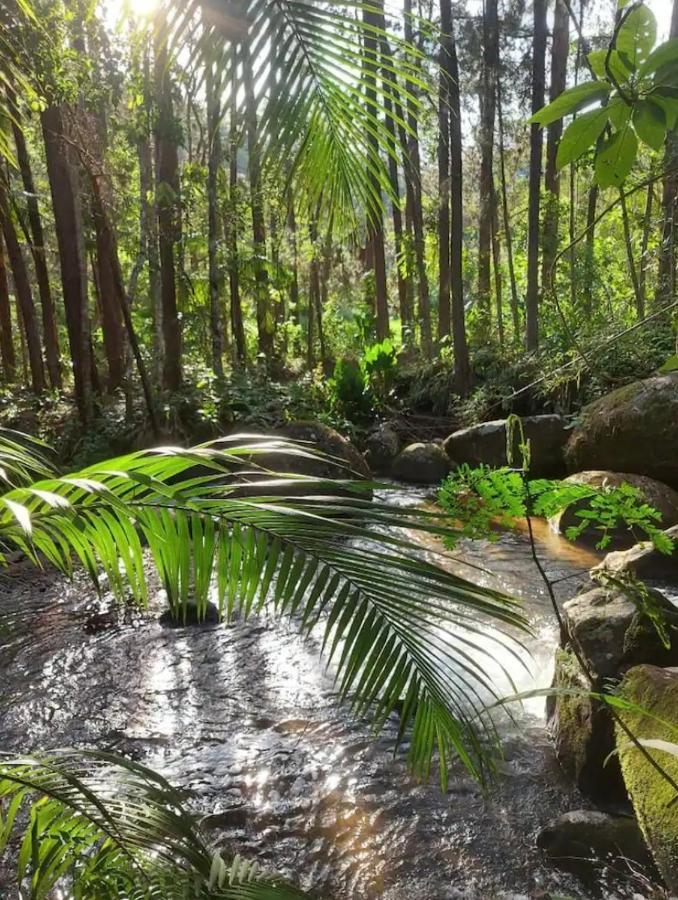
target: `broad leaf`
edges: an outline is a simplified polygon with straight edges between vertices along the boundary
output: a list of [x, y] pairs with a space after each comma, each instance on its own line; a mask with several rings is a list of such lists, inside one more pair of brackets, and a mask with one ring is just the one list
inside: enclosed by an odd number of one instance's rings
[[657, 25], [655, 16], [646, 5], [642, 4], [630, 12], [617, 34], [616, 49], [627, 57], [635, 71], [643, 59], [648, 58], [655, 44], [657, 36]]
[[565, 116], [576, 112], [592, 103], [603, 99], [609, 95], [611, 88], [608, 83], [592, 81], [575, 86], [564, 91], [552, 102], [540, 110], [531, 117], [530, 123], [545, 126], [550, 124]]
[[557, 154], [557, 168], [560, 169], [579, 158], [587, 149], [594, 145], [606, 127], [608, 120], [608, 112], [606, 106], [583, 114], [569, 124], [563, 135], [559, 144]]
[[633, 124], [638, 137], [646, 144], [656, 150], [662, 149], [666, 135], [666, 119], [663, 110], [655, 104], [641, 100], [635, 107], [633, 115]]
[[629, 173], [636, 158], [639, 143], [632, 127], [628, 126], [621, 131], [614, 134], [610, 139], [606, 140], [596, 156], [595, 167], [596, 180], [600, 187], [621, 187]]
[[608, 54], [608, 49], [602, 49], [589, 52], [588, 59], [592, 69], [599, 78], [606, 80], [608, 76], [607, 69], [608, 64], [613, 75], [620, 84], [624, 84], [629, 78], [632, 73], [632, 71], [618, 51], [613, 49], [609, 56], [609, 63], [607, 62]]
[[648, 75], [666, 65], [670, 65], [674, 63], [678, 63], [678, 38], [672, 38], [658, 46], [641, 65], [638, 70], [638, 75], [642, 77]]

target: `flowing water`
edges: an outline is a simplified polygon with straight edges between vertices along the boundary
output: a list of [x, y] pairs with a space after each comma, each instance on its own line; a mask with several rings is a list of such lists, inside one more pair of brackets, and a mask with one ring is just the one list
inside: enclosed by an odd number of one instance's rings
[[[501, 726], [504, 754], [498, 786], [487, 796], [460, 770], [453, 774], [446, 794], [434, 783], [421, 785], [409, 776], [402, 754], [393, 755], [394, 721], [376, 741], [367, 723], [354, 721], [336, 702], [331, 674], [325, 671], [316, 645], [299, 638], [293, 625], [268, 621], [182, 628], [163, 627], [156, 609], [144, 614], [116, 609], [109, 599], [98, 600], [81, 577], [70, 584], [52, 574], [39, 574], [19, 563], [0, 578], [0, 739], [3, 750], [95, 745], [140, 758], [184, 789], [188, 806], [208, 816], [206, 823], [219, 845], [297, 878], [318, 897], [340, 900], [444, 900], [450, 898], [627, 896], [599, 885], [596, 891], [552, 870], [535, 848], [535, 832], [552, 817], [583, 803], [560, 773], [544, 727], [543, 700], [532, 700]], [[520, 690], [549, 685], [558, 630], [524, 534], [506, 534], [496, 543], [463, 541], [448, 564], [455, 572], [520, 596], [532, 626], [530, 674], [507, 658]], [[542, 529], [539, 548], [561, 601], [574, 594], [595, 558]], [[410, 489], [397, 496], [403, 505], [422, 498]], [[0, 898], [11, 898], [11, 891], [0, 883]], [[436, 548], [427, 540], [422, 554]]]

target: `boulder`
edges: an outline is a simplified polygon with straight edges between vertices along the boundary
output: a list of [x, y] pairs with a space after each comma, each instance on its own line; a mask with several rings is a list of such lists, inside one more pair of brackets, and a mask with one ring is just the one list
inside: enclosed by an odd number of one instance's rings
[[658, 591], [646, 588], [634, 598], [619, 588], [599, 587], [575, 597], [563, 606], [565, 624], [568, 636], [596, 680], [619, 677], [630, 666], [645, 662], [660, 665], [678, 665], [678, 609]]
[[447, 476], [452, 468], [452, 464], [444, 449], [436, 443], [413, 443], [408, 446], [398, 455], [393, 464], [392, 472], [395, 477], [409, 482], [425, 484], [437, 483]]
[[573, 780], [582, 793], [600, 802], [622, 801], [626, 794], [617, 758], [612, 754], [614, 749], [614, 730], [610, 716], [604, 705], [589, 695], [591, 686], [578, 661], [571, 649], [559, 649], [556, 654], [556, 661], [553, 688], [564, 692], [551, 695], [547, 702], [548, 723], [554, 742], [556, 755], [563, 769]]
[[314, 449], [337, 461], [328, 460], [308, 459], [301, 460], [291, 456], [281, 471], [292, 472], [323, 478], [369, 478], [372, 474], [362, 455], [351, 442], [329, 426], [315, 421], [295, 421], [276, 430], [275, 436], [307, 443]]
[[654, 869], [651, 856], [637, 822], [632, 816], [613, 815], [600, 811], [579, 809], [567, 812], [550, 821], [538, 833], [536, 843], [558, 867], [588, 875], [593, 864], [602, 862], [611, 863], [621, 862], [626, 866], [630, 860], [652, 874]]
[[[656, 523], [665, 527], [673, 526], [678, 523], [678, 492], [666, 485], [646, 476], [629, 473], [619, 473], [602, 470], [592, 470], [574, 474], [565, 479], [566, 482], [598, 488], [617, 488], [623, 484], [627, 484], [639, 490], [644, 500], [661, 514], [661, 522]], [[570, 504], [566, 509], [549, 519], [549, 524], [556, 533], [565, 532], [569, 527], [579, 524], [581, 520], [576, 513], [589, 505], [584, 499]], [[615, 549], [622, 549], [632, 547], [636, 540], [631, 530], [627, 527], [622, 527], [608, 534], [611, 539], [611, 546]], [[587, 529], [579, 539], [586, 543], [596, 543], [600, 538], [600, 532], [595, 529]]]
[[400, 450], [400, 440], [395, 430], [385, 425], [367, 435], [365, 446], [365, 459], [369, 467], [375, 472], [389, 472], [394, 461]]
[[[678, 803], [675, 789], [629, 739], [623, 729], [617, 726], [617, 746], [624, 780], [643, 834], [671, 895], [678, 893]], [[678, 669], [664, 669], [654, 666], [645, 665], [630, 669], [621, 685], [625, 697], [641, 707], [643, 711], [629, 710], [621, 712], [624, 723], [636, 738], [663, 741], [669, 749], [646, 748], [656, 762], [674, 781], [678, 783], [678, 757], [669, 750], [678, 743]]]
[[[448, 437], [444, 445], [446, 452], [451, 459], [474, 466], [482, 464], [494, 467], [507, 466], [506, 443], [506, 420], [502, 419], [484, 423], [457, 431]], [[541, 415], [522, 418], [525, 437], [529, 440], [531, 449], [531, 460], [530, 473], [535, 476], [558, 476], [565, 472], [564, 449], [569, 433], [566, 419], [558, 415]], [[516, 435], [514, 452], [516, 461], [520, 459], [518, 448], [518, 435]]]
[[607, 554], [599, 566], [592, 570], [592, 575], [606, 574], [616, 578], [631, 576], [641, 580], [666, 581], [664, 580], [678, 581], [678, 525], [665, 530], [667, 535], [673, 542], [675, 548], [673, 553], [669, 555], [659, 552], [651, 541], [639, 542], [629, 549], [624, 551], [614, 551]]
[[645, 475], [678, 488], [678, 371], [638, 381], [616, 390], [584, 408], [579, 423], [571, 435], [565, 450], [566, 464], [571, 472], [609, 467], [617, 471]]

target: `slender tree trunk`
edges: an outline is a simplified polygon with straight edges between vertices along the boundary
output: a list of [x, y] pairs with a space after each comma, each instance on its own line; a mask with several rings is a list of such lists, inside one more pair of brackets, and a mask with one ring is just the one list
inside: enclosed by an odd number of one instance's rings
[[222, 159], [222, 151], [220, 133], [220, 107], [218, 75], [212, 62], [208, 60], [206, 68], [207, 118], [208, 128], [208, 168], [207, 191], [208, 213], [208, 272], [210, 303], [210, 319], [212, 364], [215, 374], [222, 379], [224, 375], [223, 360], [224, 340], [221, 305], [221, 280], [218, 253], [219, 238], [218, 197], [218, 175]]
[[266, 233], [261, 162], [256, 105], [249, 47], [243, 47], [243, 84], [245, 93], [249, 175], [251, 196], [251, 209], [255, 264], [256, 310], [258, 333], [258, 351], [263, 355], [267, 368], [272, 364], [274, 349], [274, 321], [271, 308], [269, 281], [266, 265]]
[[237, 109], [237, 66], [238, 58], [237, 45], [234, 44], [232, 55], [233, 75], [231, 89], [230, 127], [229, 142], [229, 186], [228, 219], [225, 229], [228, 246], [228, 260], [231, 324], [231, 332], [233, 336], [234, 361], [237, 365], [245, 366], [247, 359], [247, 352], [239, 284], [238, 229], [238, 163], [237, 158], [239, 146]]
[[3, 242], [0, 234], [0, 356], [6, 382], [14, 382], [16, 375], [16, 359], [12, 334], [11, 308], [9, 290], [7, 268]]
[[438, 251], [439, 273], [438, 328], [439, 340], [449, 335], [451, 327], [451, 264], [450, 211], [451, 195], [450, 170], [450, 45], [453, 41], [451, 4], [449, 0], [441, 0], [440, 5], [441, 23], [440, 38], [438, 102], [438, 145], [437, 149], [438, 169]]
[[492, 208], [492, 255], [495, 290], [495, 295], [497, 326], [500, 345], [503, 347], [505, 338], [504, 330], [503, 313], [502, 273], [501, 268], [501, 248], [499, 236], [499, 223], [497, 198], [495, 189], [493, 189]]
[[[291, 273], [289, 303], [290, 319], [293, 325], [298, 326], [299, 322], [299, 303], [300, 299], [299, 288], [299, 259], [297, 229], [295, 212], [293, 199], [291, 199], [289, 204], [288, 215], [288, 227], [291, 255], [292, 259], [291, 266]], [[292, 352], [295, 356], [300, 352], [299, 343], [295, 329], [292, 347]]]
[[483, 12], [483, 52], [480, 125], [480, 176], [479, 180], [480, 200], [480, 213], [478, 237], [478, 302], [485, 315], [489, 318], [490, 312], [491, 277], [491, 251], [494, 137], [495, 117], [495, 85], [497, 80], [499, 67], [499, 29], [497, 0], [485, 0]]
[[[528, 231], [527, 286], [526, 301], [526, 346], [528, 351], [537, 350], [539, 342], [539, 305], [540, 301], [539, 272], [540, 202], [542, 165], [542, 130], [538, 125], [532, 124], [530, 134], [530, 149]], [[546, 12], [546, 0], [534, 0], [534, 17], [532, 79], [532, 110], [535, 114], [544, 104], [545, 92]]]
[[626, 249], [629, 272], [634, 294], [634, 305], [638, 319], [644, 318], [644, 311], [639, 279], [633, 252], [633, 247], [630, 222], [629, 218], [628, 209], [624, 192], [620, 189], [620, 201], [625, 245]]
[[[430, 357], [432, 350], [432, 336], [429, 287], [425, 258], [425, 239], [423, 219], [421, 169], [418, 132], [417, 109], [412, 97], [408, 96], [407, 107], [407, 114], [409, 133], [407, 140], [407, 153], [412, 193], [412, 207], [411, 211], [414, 240], [414, 249], [418, 283], [418, 316], [421, 333], [421, 343], [425, 356]], [[412, 0], [404, 0], [404, 12], [405, 16], [404, 31], [405, 38], [408, 43], [414, 43], [412, 11]], [[416, 85], [409, 78], [406, 84], [409, 96], [416, 92]]]
[[595, 232], [597, 203], [599, 190], [597, 185], [593, 184], [589, 190], [587, 204], [587, 219], [585, 249], [583, 291], [584, 301], [584, 311], [587, 317], [593, 313], [593, 287], [596, 277], [595, 254]]
[[[558, 248], [560, 189], [560, 176], [556, 167], [557, 150], [563, 130], [563, 120], [559, 119], [548, 127], [547, 139], [545, 179], [546, 194], [543, 226], [542, 285], [548, 284], [553, 264]], [[565, 0], [556, 0], [555, 6], [551, 56], [551, 70], [549, 100], [551, 103], [565, 90], [569, 49], [569, 15]]]
[[[660, 308], [675, 300], [676, 284], [678, 217], [678, 133], [675, 129], [667, 134], [664, 157], [664, 168], [668, 173], [663, 181], [662, 192], [662, 231], [659, 261], [658, 281], [655, 296], [655, 307]], [[678, 0], [674, 0], [669, 38], [678, 38]]]
[[12, 117], [12, 127], [17, 155], [17, 162], [21, 174], [26, 200], [31, 240], [31, 247], [41, 305], [45, 358], [51, 387], [60, 388], [62, 383], [55, 304], [52, 295], [46, 260], [43, 229], [29, 155], [21, 119], [14, 92], [8, 86], [7, 91], [8, 104]]
[[648, 186], [646, 201], [643, 219], [643, 227], [639, 271], [639, 286], [641, 305], [644, 315], [646, 307], [647, 293], [647, 277], [649, 240], [652, 224], [652, 218], [654, 199], [654, 184], [651, 182]]
[[[380, 181], [374, 170], [379, 161], [379, 138], [368, 128], [367, 143], [371, 159], [368, 165], [367, 177], [370, 184], [370, 201], [367, 206], [367, 241], [369, 246], [368, 255], [374, 277], [374, 302], [377, 336], [382, 341], [390, 335], [383, 215]], [[364, 37], [364, 47], [366, 54], [364, 75], [365, 81], [365, 100], [368, 113], [375, 116], [379, 113], [376, 107], [377, 99], [377, 39], [369, 29], [378, 27], [380, 23], [380, 15], [374, 12], [371, 7], [364, 6], [363, 11], [363, 20], [367, 28]], [[375, 0], [375, 6], [382, 7], [382, 0]]]
[[167, 38], [161, 26], [157, 32], [155, 51], [155, 79], [157, 102], [157, 110], [155, 130], [156, 152], [156, 199], [158, 226], [160, 283], [164, 353], [162, 369], [162, 385], [165, 390], [175, 391], [180, 388], [182, 381], [182, 345], [181, 328], [178, 310], [175, 259], [175, 246], [178, 240], [180, 223], [179, 199], [180, 190], [177, 142], [178, 124], [174, 112], [170, 66], [167, 48]]
[[497, 80], [497, 106], [499, 133], [499, 150], [502, 202], [502, 210], [509, 277], [511, 310], [514, 342], [520, 342], [521, 327], [518, 292], [515, 271], [512, 235], [508, 199], [508, 193], [505, 160], [505, 151], [502, 102], [500, 81]]
[[40, 339], [28, 274], [23, 254], [11, 216], [7, 185], [3, 183], [0, 186], [0, 225], [4, 238], [13, 278], [14, 291], [26, 340], [33, 392], [39, 394], [46, 390]]
[[51, 105], [41, 113], [41, 120], [60, 260], [62, 289], [74, 380], [75, 397], [81, 421], [88, 425], [93, 413], [92, 359], [89, 329], [86, 257], [82, 226], [79, 175], [66, 140], [64, 107]]

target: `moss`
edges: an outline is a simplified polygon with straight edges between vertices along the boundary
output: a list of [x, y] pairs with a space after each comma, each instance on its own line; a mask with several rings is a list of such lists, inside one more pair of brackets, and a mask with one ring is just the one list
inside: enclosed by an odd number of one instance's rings
[[[663, 876], [672, 891], [678, 891], [678, 805], [673, 788], [653, 767], [638, 749], [631, 744], [622, 729], [617, 725], [617, 743], [624, 779], [642, 831]], [[622, 685], [623, 696], [640, 707], [643, 711], [627, 711], [623, 713], [624, 724], [639, 738], [662, 740], [678, 744], [678, 670], [661, 669], [653, 666], [639, 666], [628, 671]], [[678, 757], [662, 751], [649, 750], [660, 765], [674, 780], [678, 782]]]

